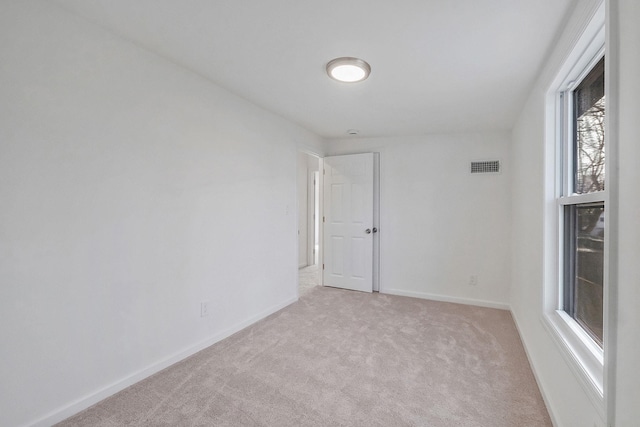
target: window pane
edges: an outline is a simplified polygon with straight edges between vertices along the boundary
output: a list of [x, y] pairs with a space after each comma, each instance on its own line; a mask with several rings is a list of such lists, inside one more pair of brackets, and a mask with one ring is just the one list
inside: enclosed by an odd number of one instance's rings
[[580, 194], [604, 190], [605, 182], [605, 103], [604, 80], [604, 57], [585, 78], [574, 91], [575, 113], [575, 120], [574, 127], [575, 131], [574, 162], [575, 167], [574, 174], [574, 192]]
[[603, 301], [604, 233], [605, 217], [604, 204], [598, 204], [566, 206], [565, 223], [568, 227], [565, 242], [566, 260], [573, 267], [568, 269], [565, 297], [565, 309], [602, 347], [603, 339]]

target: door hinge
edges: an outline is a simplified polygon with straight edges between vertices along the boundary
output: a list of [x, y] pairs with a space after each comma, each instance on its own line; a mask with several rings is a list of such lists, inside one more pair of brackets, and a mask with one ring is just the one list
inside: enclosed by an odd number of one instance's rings
[[326, 175], [326, 169], [323, 169], [323, 175]]
[[323, 262], [322, 267], [323, 271], [325, 269], [325, 265]]
[[323, 215], [323, 224], [325, 221], [325, 217]]

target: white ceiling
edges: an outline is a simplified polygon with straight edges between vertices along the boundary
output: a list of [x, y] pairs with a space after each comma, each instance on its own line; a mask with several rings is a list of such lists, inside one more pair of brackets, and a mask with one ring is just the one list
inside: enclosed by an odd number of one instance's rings
[[[359, 129], [361, 136], [381, 136], [449, 132], [511, 129], [538, 71], [573, 0], [193, 0], [56, 0], [64, 7], [207, 78], [225, 88], [326, 138], [345, 138], [347, 129]], [[367, 81], [353, 84], [335, 82], [327, 77], [324, 67], [329, 60], [341, 56], [355, 56], [370, 62], [373, 71]]]

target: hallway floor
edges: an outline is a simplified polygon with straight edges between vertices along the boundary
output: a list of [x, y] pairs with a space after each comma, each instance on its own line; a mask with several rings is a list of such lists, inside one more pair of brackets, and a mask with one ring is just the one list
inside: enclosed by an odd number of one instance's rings
[[299, 269], [299, 296], [303, 296], [307, 292], [315, 287], [320, 285], [320, 273], [318, 264], [310, 266], [304, 267]]

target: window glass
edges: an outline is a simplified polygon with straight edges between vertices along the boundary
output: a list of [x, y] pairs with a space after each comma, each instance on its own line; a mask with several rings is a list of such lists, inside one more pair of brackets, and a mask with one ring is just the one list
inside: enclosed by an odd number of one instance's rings
[[574, 91], [575, 131], [574, 164], [574, 193], [581, 194], [604, 190], [605, 182], [605, 104], [604, 81], [604, 57], [584, 79]]
[[[563, 142], [573, 158], [564, 172], [565, 180], [571, 184], [563, 203], [564, 226], [562, 239], [563, 245], [563, 308], [601, 347], [603, 343], [603, 306], [605, 215], [604, 193], [605, 187], [605, 112], [604, 57], [587, 74], [573, 91], [568, 94], [573, 110], [572, 121], [567, 125], [574, 130], [573, 137]], [[593, 196], [587, 201], [584, 196], [589, 193], [599, 193], [595, 202]]]
[[565, 303], [565, 311], [575, 319], [601, 347], [603, 343], [603, 298], [605, 219], [604, 203], [591, 204], [571, 205], [565, 208], [566, 239], [565, 244], [566, 258], [570, 267], [566, 270]]

